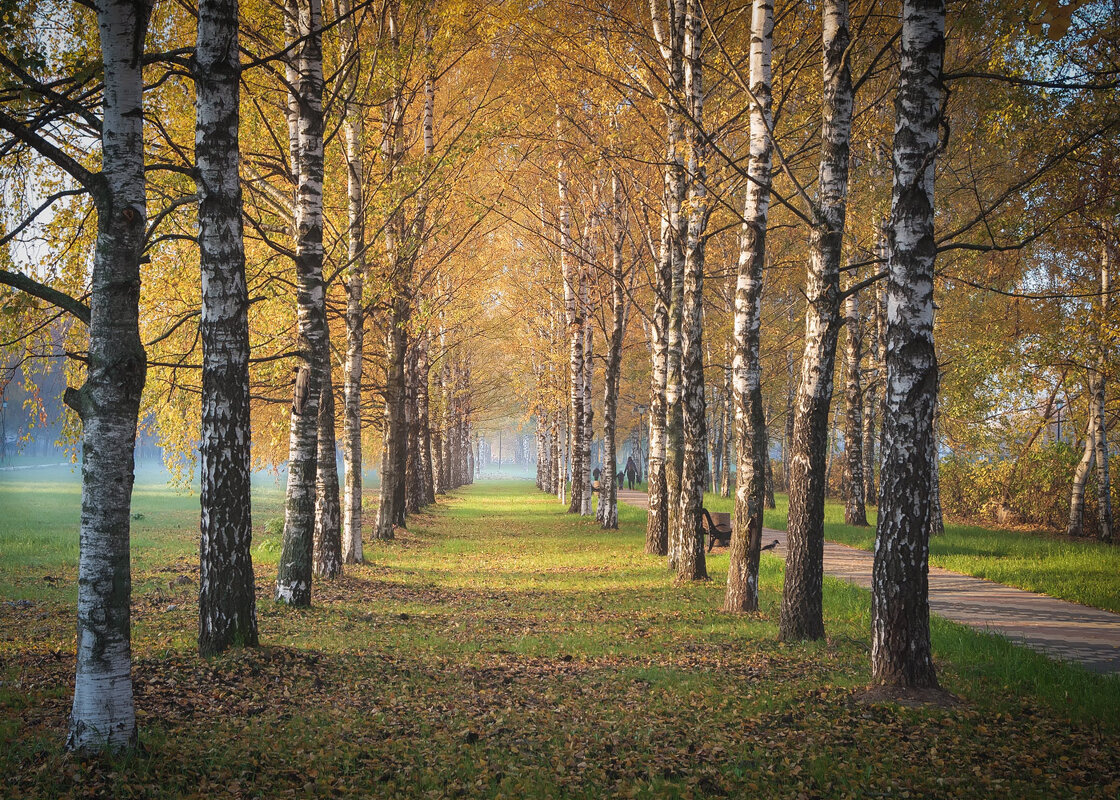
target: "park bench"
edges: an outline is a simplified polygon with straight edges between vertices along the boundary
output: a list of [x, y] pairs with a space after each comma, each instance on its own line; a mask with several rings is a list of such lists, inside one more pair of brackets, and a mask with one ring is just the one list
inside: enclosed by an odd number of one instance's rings
[[717, 541], [723, 546], [729, 546], [732, 533], [731, 518], [730, 513], [722, 512], [716, 512], [714, 517], [706, 508], [702, 508], [705, 531], [709, 538], [708, 553], [712, 550]]

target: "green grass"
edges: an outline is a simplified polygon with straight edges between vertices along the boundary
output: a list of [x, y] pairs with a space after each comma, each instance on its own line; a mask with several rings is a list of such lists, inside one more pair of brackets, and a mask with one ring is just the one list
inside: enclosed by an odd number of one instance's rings
[[[934, 624], [935, 653], [943, 684], [962, 699], [960, 706], [911, 708], [859, 700], [868, 671], [868, 593], [833, 580], [826, 583], [827, 642], [782, 644], [775, 641], [782, 563], [767, 554], [762, 563], [762, 614], [742, 617], [720, 613], [727, 555], [710, 558], [712, 581], [674, 587], [661, 559], [643, 554], [645, 512], [623, 506], [619, 532], [604, 532], [524, 482], [487, 482], [453, 493], [419, 516], [390, 544], [367, 543], [368, 564], [350, 568], [341, 580], [316, 584], [313, 609], [295, 610], [270, 602], [275, 560], [257, 559], [258, 608], [263, 647], [202, 660], [193, 653], [197, 585], [168, 585], [168, 576], [198, 574], [192, 499], [154, 486], [137, 498], [145, 527], [134, 565], [134, 675], [144, 754], [124, 759], [71, 760], [62, 751], [73, 670], [73, 590], [43, 584], [41, 570], [72, 579], [73, 495], [37, 500], [56, 486], [0, 486], [0, 503], [44, 515], [34, 530], [7, 514], [0, 524], [0, 796], [27, 797], [537, 797], [832, 797], [911, 796], [1115, 797], [1120, 787], [1120, 682], [1048, 660], [998, 639], [945, 623]], [[279, 510], [279, 492], [256, 492], [257, 530]], [[39, 542], [40, 553], [9, 550], [8, 538]]]
[[[932, 540], [930, 546], [930, 565], [998, 582], [1061, 599], [1120, 613], [1120, 548], [1090, 540], [1074, 540], [1038, 532], [992, 529], [946, 521], [945, 534]], [[845, 526], [843, 503], [828, 500], [825, 507], [825, 539], [872, 551], [874, 545], [876, 509], [868, 506], [869, 528]], [[777, 509], [765, 511], [766, 527], [786, 530], [788, 514], [788, 496], [778, 494], [776, 498]], [[735, 500], [707, 494], [704, 502], [710, 510], [731, 511]]]

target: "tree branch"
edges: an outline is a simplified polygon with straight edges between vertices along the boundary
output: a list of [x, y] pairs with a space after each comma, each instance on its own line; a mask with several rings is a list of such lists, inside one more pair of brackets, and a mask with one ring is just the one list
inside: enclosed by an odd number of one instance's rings
[[5, 270], [0, 270], [0, 283], [11, 286], [30, 295], [46, 301], [59, 308], [68, 312], [87, 325], [89, 325], [91, 316], [89, 307], [77, 299], [65, 293], [41, 283], [21, 273]]

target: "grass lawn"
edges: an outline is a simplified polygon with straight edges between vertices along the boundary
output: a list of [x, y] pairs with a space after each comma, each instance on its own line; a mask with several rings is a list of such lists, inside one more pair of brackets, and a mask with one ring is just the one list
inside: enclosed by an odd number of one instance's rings
[[29, 484], [25, 476], [0, 481], [0, 796], [6, 797], [832, 797], [1117, 797], [1120, 786], [1120, 681], [1087, 673], [950, 623], [934, 624], [935, 650], [943, 685], [962, 699], [957, 706], [909, 708], [860, 700], [868, 678], [868, 593], [839, 582], [826, 582], [827, 642], [787, 645], [775, 642], [781, 561], [764, 555], [761, 615], [746, 617], [720, 613], [727, 555], [710, 559], [711, 583], [673, 587], [661, 559], [643, 555], [645, 512], [623, 506], [620, 532], [602, 532], [591, 520], [574, 518], [527, 482], [487, 482], [452, 493], [388, 545], [367, 543], [369, 562], [315, 588], [314, 608], [296, 611], [270, 601], [278, 547], [262, 526], [280, 507], [280, 489], [259, 487], [254, 502], [260, 648], [203, 660], [193, 652], [197, 610], [196, 499], [144, 484], [138, 487], [134, 566], [134, 674], [143, 753], [124, 759], [71, 760], [62, 751], [73, 676], [77, 495], [57, 481]]
[[[930, 542], [930, 563], [935, 566], [1098, 608], [1120, 613], [1120, 547], [1089, 540], [1077, 540], [1040, 533], [982, 528], [945, 521], [945, 534]], [[828, 540], [873, 551], [877, 509], [868, 506], [869, 528], [845, 526], [843, 503], [829, 500], [825, 508], [825, 536]], [[785, 495], [776, 495], [776, 509], [766, 511], [764, 524], [768, 527], [786, 530], [789, 498]], [[707, 494], [704, 502], [710, 510], [731, 511], [735, 500]]]

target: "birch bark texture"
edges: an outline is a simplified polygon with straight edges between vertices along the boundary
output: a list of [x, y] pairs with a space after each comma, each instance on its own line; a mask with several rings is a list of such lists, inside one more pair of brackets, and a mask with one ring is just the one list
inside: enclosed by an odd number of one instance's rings
[[866, 514], [866, 500], [863, 451], [864, 430], [862, 374], [863, 349], [862, 324], [858, 292], [847, 296], [845, 304], [845, 329], [847, 337], [845, 359], [845, 405], [844, 436], [846, 491], [845, 512], [845, 525], [865, 527], [869, 525]]
[[735, 435], [738, 442], [734, 516], [724, 610], [731, 612], [753, 612], [758, 610], [758, 582], [765, 495], [765, 470], [769, 458], [761, 384], [760, 340], [761, 336], [761, 305], [772, 166], [772, 141], [771, 136], [773, 0], [754, 0], [752, 10], [749, 81], [752, 95], [750, 109], [750, 151], [742, 230], [740, 234], [738, 268], [734, 305], [732, 378], [735, 414]]
[[79, 539], [77, 652], [74, 693], [66, 749], [77, 752], [116, 751], [136, 746], [137, 734], [131, 674], [130, 620], [130, 506], [134, 475], [134, 446], [139, 405], [146, 376], [146, 354], [139, 335], [140, 262], [146, 224], [146, 190], [144, 174], [142, 48], [152, 4], [127, 0], [98, 0], [96, 7], [104, 71], [102, 138], [102, 169], [92, 185], [98, 212], [98, 231], [92, 272], [87, 377], [84, 386], [70, 397], [83, 422], [82, 506]]
[[240, 72], [237, 0], [200, 0], [194, 70], [196, 93], [196, 141], [195, 146], [201, 285], [201, 334], [203, 353], [200, 446], [201, 467], [200, 564], [198, 650], [203, 656], [219, 653], [234, 645], [255, 646], [258, 642], [252, 557], [248, 298], [243, 237], [242, 196], [239, 176]]
[[928, 594], [928, 540], [930, 528], [933, 432], [938, 382], [938, 371], [933, 336], [933, 271], [936, 252], [934, 233], [934, 171], [942, 109], [941, 73], [945, 40], [945, 6], [943, 0], [903, 0], [900, 77], [897, 97], [887, 299], [886, 370], [879, 511], [872, 579], [872, 682], [902, 688], [937, 687], [930, 645]]
[[686, 188], [682, 141], [684, 73], [683, 59], [685, 3], [681, 0], [666, 0], [664, 18], [658, 0], [650, 0], [652, 27], [666, 73], [666, 96], [662, 104], [666, 119], [666, 150], [664, 167], [660, 243], [651, 332], [652, 372], [651, 376], [650, 451], [647, 475], [649, 490], [647, 526], [647, 553], [668, 555], [671, 567], [676, 565], [674, 549], [670, 541], [670, 517], [676, 516], [679, 497], [681, 458], [681, 419], [679, 402], [680, 330], [684, 256], [681, 211], [686, 195]]
[[313, 543], [313, 573], [315, 577], [332, 579], [342, 575], [341, 510], [339, 502], [339, 486], [336, 457], [336, 441], [334, 431], [335, 406], [333, 382], [329, 370], [325, 370], [319, 408], [319, 429], [317, 446], [316, 511], [316, 520]]
[[682, 447], [678, 514], [676, 520], [670, 519], [670, 540], [678, 540], [677, 580], [707, 580], [702, 520], [703, 496], [707, 480], [707, 429], [703, 359], [703, 284], [707, 225], [711, 210], [706, 183], [707, 140], [703, 125], [702, 14], [698, 0], [689, 0], [686, 10], [684, 58], [687, 106], [691, 122], [687, 138], [688, 217], [682, 290], [680, 392]]
[[298, 374], [291, 418], [285, 524], [275, 595], [276, 600], [295, 606], [311, 605], [313, 540], [316, 520], [316, 487], [318, 460], [318, 413], [325, 371], [329, 368], [328, 338], [323, 277], [323, 119], [322, 102], [324, 86], [321, 43], [321, 0], [289, 0], [285, 13], [295, 14], [295, 50], [297, 62], [296, 103], [297, 183], [295, 225], [295, 261], [297, 284], [297, 322], [302, 365]]
[[[569, 189], [565, 156], [562, 152], [557, 162], [558, 215], [560, 242], [560, 261], [563, 284], [565, 316], [569, 346], [569, 398], [572, 422], [570, 426], [571, 474], [571, 496], [568, 513], [583, 513], [583, 443], [585, 415], [584, 410], [584, 324], [582, 316], [583, 304], [580, 298], [580, 271], [576, 263], [571, 231]], [[561, 115], [557, 108], [557, 143], [561, 143]]]
[[362, 510], [363, 464], [361, 438], [361, 403], [365, 316], [363, 301], [365, 277], [365, 208], [362, 158], [363, 124], [362, 108], [357, 101], [358, 79], [361, 68], [360, 52], [357, 41], [357, 29], [350, 0], [338, 0], [336, 14], [339, 21], [339, 39], [343, 100], [343, 127], [347, 176], [347, 238], [348, 258], [346, 322], [347, 345], [343, 373], [343, 434], [344, 490], [342, 520], [342, 554], [344, 563], [355, 564], [364, 562], [362, 543]]
[[1109, 335], [1106, 329], [1111, 323], [1110, 319], [1112, 243], [1112, 231], [1109, 225], [1106, 241], [1102, 244], [1099, 307], [1098, 346], [1099, 350], [1093, 401], [1097, 409], [1093, 435], [1097, 466], [1098, 540], [1111, 543], [1113, 536], [1113, 515], [1111, 501], [1107, 423], [1105, 411], [1106, 391], [1105, 385], [1109, 359]]
[[[390, 301], [385, 336], [385, 371], [381, 481], [378, 510], [373, 538], [384, 541], [394, 539], [394, 525], [403, 526], [405, 521], [404, 498], [405, 465], [407, 457], [407, 427], [405, 417], [405, 360], [407, 353], [407, 327], [411, 310], [410, 285], [412, 261], [405, 252], [402, 210], [399, 206], [391, 210], [383, 230]], [[399, 78], [382, 105], [382, 156], [385, 180], [390, 183], [397, 178], [403, 153], [404, 90]], [[401, 39], [397, 16], [400, 4], [392, 2], [385, 6], [385, 20], [390, 46], [396, 55], [400, 55]]]
[[603, 529], [618, 529], [617, 484], [618, 463], [616, 435], [622, 349], [626, 323], [626, 302], [624, 281], [623, 252], [625, 236], [625, 224], [622, 179], [616, 166], [611, 168], [611, 213], [612, 227], [611, 294], [612, 312], [610, 338], [608, 344], [604, 381], [603, 468], [600, 484], [599, 502], [600, 510], [598, 517]]
[[[578, 479], [581, 484], [581, 499], [580, 514], [585, 517], [593, 514], [592, 469], [592, 441], [594, 433], [593, 422], [594, 415], [593, 400], [593, 329], [590, 296], [591, 277], [590, 272], [590, 264], [594, 263], [594, 254], [586, 247], [582, 250], [588, 256], [581, 265], [580, 274], [580, 315], [583, 328], [582, 377], [583, 399], [583, 421], [581, 427], [581, 460], [582, 471]], [[589, 225], [588, 237], [594, 228]], [[595, 221], [594, 226], [597, 227], [599, 223]]]
[[827, 482], [826, 465], [836, 346], [841, 319], [839, 273], [845, 219], [853, 93], [848, 57], [850, 38], [848, 0], [826, 0], [822, 5], [823, 96], [819, 196], [813, 212], [805, 295], [807, 299], [804, 352], [796, 398], [790, 458], [790, 488], [786, 571], [778, 634], [782, 641], [819, 639], [824, 636], [822, 609], [824, 502]]

